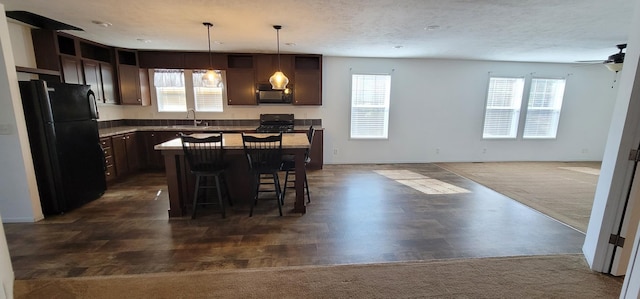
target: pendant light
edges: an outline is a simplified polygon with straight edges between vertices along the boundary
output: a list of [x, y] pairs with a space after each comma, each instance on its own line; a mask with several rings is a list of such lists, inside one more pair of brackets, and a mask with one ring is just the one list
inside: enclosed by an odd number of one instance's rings
[[277, 90], [285, 90], [288, 83], [289, 83], [289, 79], [283, 74], [280, 68], [280, 61], [279, 38], [279, 30], [283, 27], [280, 25], [274, 25], [273, 28], [276, 29], [277, 35], [277, 45], [278, 65], [278, 69], [269, 79], [270, 84], [271, 82], [272, 88], [272, 89]]
[[210, 87], [217, 87], [221, 81], [221, 77], [219, 73], [214, 70], [212, 64], [211, 42], [210, 35], [210, 28], [214, 25], [209, 22], [203, 22], [203, 25], [207, 27], [208, 39], [209, 66], [209, 68], [202, 78], [204, 85]]

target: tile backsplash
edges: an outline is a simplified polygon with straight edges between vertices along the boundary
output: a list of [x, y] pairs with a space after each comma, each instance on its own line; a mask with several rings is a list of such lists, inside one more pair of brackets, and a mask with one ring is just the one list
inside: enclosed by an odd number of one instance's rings
[[[125, 126], [165, 126], [188, 125], [192, 125], [194, 120], [182, 119], [123, 119], [119, 120], [98, 121], [99, 129], [104, 129]], [[255, 119], [238, 119], [230, 120], [227, 119], [223, 120], [201, 120], [209, 126], [259, 126], [259, 120]], [[322, 120], [320, 119], [295, 119], [295, 126], [322, 126]]]

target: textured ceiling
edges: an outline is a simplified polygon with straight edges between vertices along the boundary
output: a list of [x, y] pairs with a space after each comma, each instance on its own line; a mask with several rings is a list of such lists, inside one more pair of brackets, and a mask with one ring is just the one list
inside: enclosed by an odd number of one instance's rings
[[[101, 43], [124, 48], [186, 50], [207, 51], [207, 28], [201, 24], [206, 21], [215, 24], [211, 30], [212, 51], [276, 53], [276, 32], [271, 25], [279, 24], [283, 26], [280, 35], [281, 53], [312, 53], [330, 56], [432, 58], [543, 62], [571, 62], [587, 60], [603, 60], [617, 51], [615, 44], [626, 43], [635, 1], [629, 0], [398, 0], [289, 0], [273, 1], [251, 0], [102, 0], [0, 0], [6, 11], [25, 10], [84, 29], [84, 31], [65, 31], [74, 35]], [[110, 28], [97, 25], [91, 21], [111, 22]]]

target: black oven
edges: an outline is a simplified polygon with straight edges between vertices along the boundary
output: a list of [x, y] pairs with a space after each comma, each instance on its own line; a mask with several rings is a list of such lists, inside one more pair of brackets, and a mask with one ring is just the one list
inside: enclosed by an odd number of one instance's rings
[[294, 114], [260, 114], [260, 126], [256, 130], [256, 132], [261, 133], [275, 133], [282, 132], [286, 133], [294, 131]]

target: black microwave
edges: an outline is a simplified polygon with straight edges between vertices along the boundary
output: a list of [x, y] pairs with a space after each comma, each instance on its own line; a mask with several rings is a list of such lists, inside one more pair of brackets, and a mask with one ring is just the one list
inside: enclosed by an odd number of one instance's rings
[[270, 84], [257, 84], [256, 92], [257, 102], [260, 103], [264, 103], [291, 104], [293, 101], [293, 88], [290, 83], [285, 90], [274, 90]]

